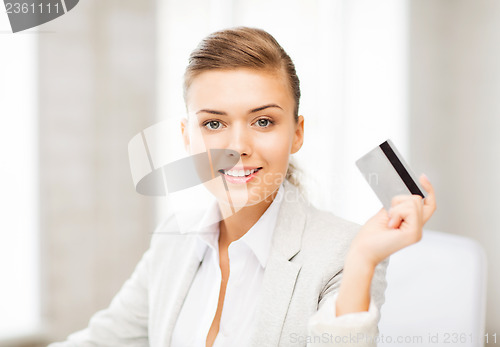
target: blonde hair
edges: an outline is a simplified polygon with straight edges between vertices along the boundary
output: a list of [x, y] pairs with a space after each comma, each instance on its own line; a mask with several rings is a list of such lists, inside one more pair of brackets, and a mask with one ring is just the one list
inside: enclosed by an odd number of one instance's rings
[[[187, 92], [194, 78], [205, 71], [215, 69], [225, 69], [248, 68], [273, 71], [281, 71], [286, 75], [295, 103], [293, 119], [298, 123], [298, 112], [300, 96], [300, 84], [293, 61], [272, 35], [261, 29], [245, 27], [235, 27], [214, 32], [203, 39], [191, 53], [189, 57], [189, 62], [184, 74], [184, 100], [187, 101]], [[293, 184], [299, 187], [298, 170], [295, 164], [290, 160], [286, 178]]]

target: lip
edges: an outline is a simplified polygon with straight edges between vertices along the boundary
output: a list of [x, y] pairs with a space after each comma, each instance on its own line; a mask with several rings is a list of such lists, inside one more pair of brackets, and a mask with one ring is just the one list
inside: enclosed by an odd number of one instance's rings
[[235, 167], [225, 168], [220, 170], [242, 170], [246, 171], [247, 170], [260, 169], [263, 167], [258, 167], [242, 166], [233, 166]]
[[250, 181], [261, 171], [262, 167], [255, 167], [249, 168], [251, 167], [241, 167], [239, 168], [235, 167], [230, 169], [231, 170], [247, 170], [260, 169], [255, 172], [249, 175], [250, 176], [237, 177], [226, 175], [222, 169], [218, 171], [224, 179], [228, 182], [234, 184], [244, 184]]

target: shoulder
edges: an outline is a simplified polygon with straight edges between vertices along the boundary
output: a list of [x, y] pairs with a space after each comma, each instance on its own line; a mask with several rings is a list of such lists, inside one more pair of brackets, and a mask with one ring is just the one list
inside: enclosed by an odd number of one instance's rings
[[[191, 230], [192, 225], [185, 224], [186, 219], [180, 217], [173, 213], [171, 213], [161, 221], [159, 225], [155, 229], [151, 236], [150, 245], [149, 249], [152, 257], [156, 259], [161, 259], [165, 262], [165, 258], [173, 258], [170, 260], [181, 258], [186, 256], [194, 250], [197, 244], [196, 234], [187, 232], [189, 230]], [[194, 210], [191, 221], [196, 221], [200, 218]]]
[[354, 237], [360, 229], [360, 225], [340, 217], [331, 212], [318, 208], [310, 202], [300, 188], [295, 186], [289, 182], [285, 180], [285, 194], [282, 206], [281, 218], [287, 220], [292, 220], [285, 224], [292, 230], [287, 230], [282, 238], [293, 237], [299, 233], [301, 234], [301, 251], [309, 251], [316, 254], [324, 252], [336, 252], [341, 255], [346, 252]]
[[356, 223], [340, 217], [329, 211], [320, 209], [309, 203], [306, 207], [306, 214], [307, 218], [306, 225], [306, 229], [310, 232], [316, 233], [318, 235], [324, 234], [329, 236], [333, 236], [339, 238], [352, 238], [353, 233], [356, 233], [360, 227], [360, 225]]
[[358, 224], [340, 217], [329, 211], [316, 208], [313, 204], [308, 204], [305, 209], [306, 217], [302, 240], [302, 251], [313, 254], [319, 255], [324, 254], [329, 257], [333, 256], [343, 259], [346, 254], [353, 239], [358, 232], [361, 226]]

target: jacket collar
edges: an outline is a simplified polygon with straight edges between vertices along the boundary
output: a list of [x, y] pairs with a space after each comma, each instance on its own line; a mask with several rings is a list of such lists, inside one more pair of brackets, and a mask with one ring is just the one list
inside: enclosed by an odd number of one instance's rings
[[302, 234], [304, 229], [305, 219], [305, 208], [309, 203], [299, 189], [287, 180], [284, 180], [284, 192], [273, 237], [272, 248], [277, 257], [288, 261], [300, 251], [301, 246]]
[[271, 252], [265, 272], [262, 287], [262, 294], [257, 309], [255, 326], [250, 338], [250, 346], [278, 346], [283, 326], [298, 275], [302, 265], [291, 260], [301, 249], [302, 237], [306, 220], [306, 208], [308, 203], [297, 187], [285, 180], [285, 189], [273, 238]]

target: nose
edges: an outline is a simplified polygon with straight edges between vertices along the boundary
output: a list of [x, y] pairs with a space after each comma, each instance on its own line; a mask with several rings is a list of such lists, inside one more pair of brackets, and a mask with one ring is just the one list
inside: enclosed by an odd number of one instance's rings
[[251, 156], [253, 150], [252, 137], [250, 133], [249, 129], [247, 129], [246, 124], [234, 124], [228, 134], [229, 138], [229, 143], [228, 148], [235, 151], [239, 153], [241, 157], [245, 156], [246, 157]]

